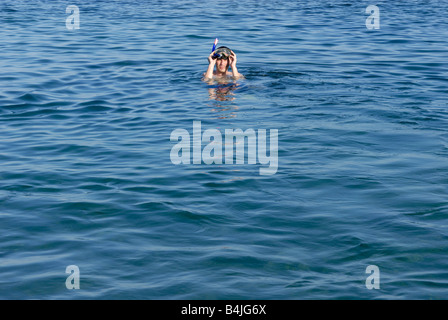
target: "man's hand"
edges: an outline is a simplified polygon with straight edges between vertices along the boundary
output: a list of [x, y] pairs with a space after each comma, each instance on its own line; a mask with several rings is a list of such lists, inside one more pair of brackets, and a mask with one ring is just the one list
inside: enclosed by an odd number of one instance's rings
[[214, 51], [210, 54], [208, 58], [209, 64], [214, 66], [216, 63], [216, 59], [213, 59], [213, 55], [214, 55], [216, 50]]
[[236, 67], [237, 58], [235, 53], [232, 50], [231, 52], [231, 56], [229, 57], [230, 61], [230, 66], [231, 64], [232, 69]]

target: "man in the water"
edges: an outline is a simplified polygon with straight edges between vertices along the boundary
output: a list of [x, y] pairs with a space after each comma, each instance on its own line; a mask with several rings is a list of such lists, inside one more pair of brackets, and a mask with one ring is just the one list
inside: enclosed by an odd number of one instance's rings
[[[239, 73], [236, 66], [237, 58], [235, 53], [227, 47], [221, 46], [210, 54], [208, 58], [209, 64], [207, 71], [204, 75], [204, 79], [207, 80], [215, 78], [226, 78], [231, 75], [234, 79], [243, 78], [243, 75]], [[228, 71], [229, 67], [232, 67], [232, 72]], [[216, 67], [216, 71], [214, 71], [215, 65]]]

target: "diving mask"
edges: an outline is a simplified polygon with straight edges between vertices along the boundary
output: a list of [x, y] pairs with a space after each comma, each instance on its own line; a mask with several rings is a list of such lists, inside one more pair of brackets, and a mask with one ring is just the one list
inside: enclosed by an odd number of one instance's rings
[[232, 54], [230, 49], [226, 47], [222, 46], [223, 47], [219, 47], [215, 52], [213, 56], [213, 59], [222, 59], [227, 60], [231, 55]]

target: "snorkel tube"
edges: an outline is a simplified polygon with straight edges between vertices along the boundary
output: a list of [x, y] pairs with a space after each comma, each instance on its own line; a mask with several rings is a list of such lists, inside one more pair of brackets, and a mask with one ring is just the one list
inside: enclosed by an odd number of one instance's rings
[[216, 44], [217, 45], [219, 40], [218, 39], [217, 37], [215, 40], [212, 48], [212, 52], [214, 52], [216, 48]]

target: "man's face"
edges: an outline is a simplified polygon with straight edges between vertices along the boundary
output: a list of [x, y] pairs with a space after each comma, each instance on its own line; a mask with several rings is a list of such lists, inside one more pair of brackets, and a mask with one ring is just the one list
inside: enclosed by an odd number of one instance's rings
[[216, 65], [219, 72], [227, 72], [229, 60], [227, 59], [217, 59]]

